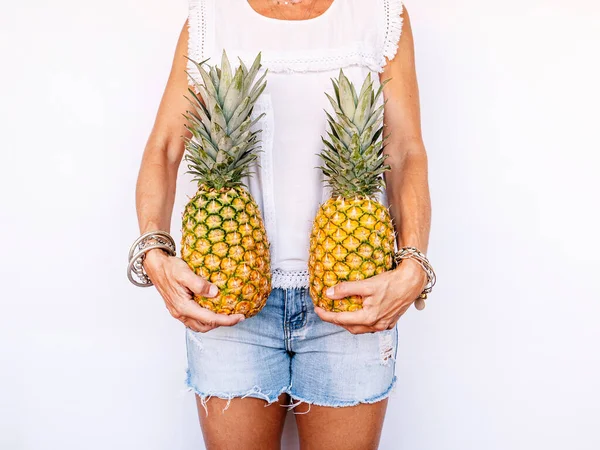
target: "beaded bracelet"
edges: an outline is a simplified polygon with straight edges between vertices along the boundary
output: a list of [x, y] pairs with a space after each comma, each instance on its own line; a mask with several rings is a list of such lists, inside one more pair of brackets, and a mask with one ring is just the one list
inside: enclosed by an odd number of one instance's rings
[[413, 259], [421, 266], [426, 273], [427, 277], [427, 282], [425, 287], [415, 301], [415, 307], [419, 310], [423, 310], [425, 307], [425, 300], [428, 296], [436, 282], [436, 275], [427, 257], [415, 247], [404, 247], [395, 254], [394, 259], [395, 265], [398, 266], [404, 259]]
[[129, 281], [139, 287], [149, 287], [153, 285], [144, 268], [143, 264], [147, 252], [154, 249], [159, 249], [164, 251], [171, 256], [176, 256], [176, 248], [174, 240], [169, 233], [162, 231], [153, 231], [141, 235], [132, 245], [129, 251], [127, 273]]

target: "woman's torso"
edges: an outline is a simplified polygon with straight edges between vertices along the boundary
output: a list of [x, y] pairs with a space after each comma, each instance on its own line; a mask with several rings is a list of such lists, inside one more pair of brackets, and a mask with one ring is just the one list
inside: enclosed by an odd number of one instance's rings
[[[189, 31], [189, 57], [197, 62], [209, 58], [208, 64], [218, 64], [224, 49], [233, 65], [241, 58], [248, 66], [261, 51], [263, 70], [268, 69], [267, 87], [257, 103], [252, 115], [266, 114], [256, 125], [261, 130], [262, 150], [254, 175], [247, 180], [247, 186], [261, 208], [271, 246], [273, 286], [287, 288], [307, 286], [307, 265], [310, 231], [318, 206], [327, 196], [321, 173], [317, 168], [321, 164], [318, 154], [322, 147], [321, 136], [326, 134], [326, 117], [323, 109], [331, 109], [324, 92], [332, 93], [331, 79], [342, 69], [349, 79], [360, 86], [369, 72], [374, 75], [375, 84], [379, 83], [378, 75], [388, 58], [394, 57], [400, 36], [402, 4], [399, 0], [335, 0], [323, 14], [312, 19], [291, 21], [275, 19], [260, 15], [244, 0], [190, 0]], [[188, 68], [193, 77], [196, 69], [191, 63]]]

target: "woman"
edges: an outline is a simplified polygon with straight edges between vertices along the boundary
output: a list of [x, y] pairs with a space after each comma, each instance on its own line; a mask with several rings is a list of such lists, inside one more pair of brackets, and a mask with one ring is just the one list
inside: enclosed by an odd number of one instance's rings
[[418, 261], [407, 259], [395, 269], [362, 281], [339, 283], [328, 295], [331, 299], [360, 294], [364, 299], [364, 309], [350, 313], [332, 313], [313, 307], [307, 292], [306, 274], [310, 228], [323, 192], [318, 156], [327, 118], [322, 109], [329, 107], [324, 92], [331, 92], [331, 79], [341, 70], [358, 86], [370, 72], [378, 80], [392, 79], [384, 88], [386, 134], [390, 135], [385, 151], [391, 169], [386, 175], [386, 195], [396, 227], [398, 248], [410, 246], [426, 252], [430, 215], [426, 154], [421, 135], [419, 105], [411, 29], [408, 15], [398, 0], [328, 0], [191, 0], [189, 17], [182, 30], [169, 79], [143, 159], [137, 187], [137, 208], [141, 232], [169, 231], [178, 169], [185, 149], [181, 136], [188, 135], [182, 115], [187, 109], [186, 55], [196, 61], [218, 62], [224, 48], [234, 63], [237, 55], [248, 64], [260, 50], [268, 84], [257, 108], [266, 113], [262, 123], [263, 164], [250, 189], [262, 206], [272, 247], [273, 291], [263, 312], [243, 322], [242, 315], [217, 315], [192, 301], [192, 293], [215, 297], [218, 288], [193, 273], [183, 261], [160, 250], [148, 251], [143, 266], [162, 296], [171, 315], [186, 325], [188, 356], [188, 384], [196, 393], [200, 421], [207, 449], [279, 449], [284, 420], [288, 407], [299, 413], [296, 417], [302, 449], [377, 449], [389, 395], [395, 380], [396, 322], [422, 292], [428, 280]]

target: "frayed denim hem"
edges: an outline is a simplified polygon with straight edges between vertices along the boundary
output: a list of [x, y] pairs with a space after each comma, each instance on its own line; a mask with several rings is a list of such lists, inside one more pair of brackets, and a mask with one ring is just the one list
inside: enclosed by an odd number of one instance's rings
[[224, 413], [229, 407], [233, 398], [248, 398], [248, 397], [260, 399], [266, 402], [265, 407], [269, 406], [278, 401], [280, 395], [287, 394], [290, 396], [290, 404], [281, 406], [293, 411], [297, 406], [308, 403], [309, 407], [307, 411], [301, 413], [294, 411], [294, 414], [305, 414], [309, 412], [311, 405], [339, 408], [356, 406], [360, 404], [373, 404], [388, 398], [394, 390], [396, 385], [397, 377], [394, 376], [388, 388], [380, 394], [365, 399], [348, 401], [323, 401], [306, 398], [295, 394], [291, 386], [286, 386], [274, 393], [270, 392], [263, 392], [259, 386], [255, 386], [251, 389], [243, 392], [216, 392], [212, 391], [206, 392], [200, 391], [191, 381], [191, 373], [188, 369], [186, 379], [186, 385], [189, 391], [194, 392], [199, 398], [207, 416], [208, 416], [207, 402], [213, 397], [228, 401], [222, 412]]
[[265, 407], [269, 406], [278, 400], [279, 396], [290, 391], [290, 386], [283, 387], [279, 392], [272, 394], [273, 391], [263, 392], [259, 386], [255, 386], [251, 389], [243, 392], [215, 392], [211, 391], [207, 392], [200, 391], [191, 381], [191, 372], [187, 370], [185, 383], [188, 390], [193, 392], [200, 398], [201, 404], [208, 416], [207, 402], [213, 397], [214, 397], [228, 401], [222, 412], [225, 412], [229, 407], [233, 398], [255, 398], [263, 400], [266, 402]]
[[[393, 391], [396, 385], [397, 378], [394, 376], [388, 388], [382, 393], [365, 399], [348, 401], [324, 401], [314, 400], [296, 395], [291, 389], [288, 393], [292, 400], [292, 403], [288, 406], [292, 409], [301, 404], [305, 403], [309, 405], [309, 410], [303, 413], [297, 413], [300, 414], [307, 414], [310, 410], [310, 406], [313, 405], [325, 407], [349, 407], [356, 406], [360, 404], [372, 404], [383, 400], [389, 397]], [[297, 403], [293, 403], [294, 400]]]

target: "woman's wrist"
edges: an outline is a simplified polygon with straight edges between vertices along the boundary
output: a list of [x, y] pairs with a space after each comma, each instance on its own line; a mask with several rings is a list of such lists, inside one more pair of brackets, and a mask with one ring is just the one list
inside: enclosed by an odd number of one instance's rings
[[167, 260], [169, 256], [164, 250], [156, 248], [158, 249], [153, 249], [148, 251], [145, 256], [143, 263], [143, 265], [146, 270], [155, 268], [159, 266]]
[[413, 280], [417, 279], [421, 290], [420, 294], [415, 298], [415, 307], [421, 311], [425, 306], [425, 300], [432, 289], [436, 282], [436, 275], [426, 255], [415, 247], [403, 247], [394, 255], [394, 262], [398, 268], [405, 267], [405, 270], [401, 270], [402, 275], [408, 274], [409, 279]]
[[418, 284], [423, 289], [427, 282], [427, 275], [423, 268], [417, 261], [411, 259], [403, 260], [402, 264], [397, 266], [396, 269], [397, 270], [401, 269], [408, 279], [415, 280], [415, 284]]
[[[135, 285], [141, 287], [148, 287], [153, 285], [152, 281], [145, 269], [150, 268], [151, 273], [154, 263], [160, 264], [163, 258], [176, 255], [176, 246], [174, 241], [170, 234], [164, 231], [157, 230], [145, 233], [138, 237], [132, 245], [129, 252], [127, 272], [129, 280]], [[146, 260], [150, 253], [150, 261]]]

